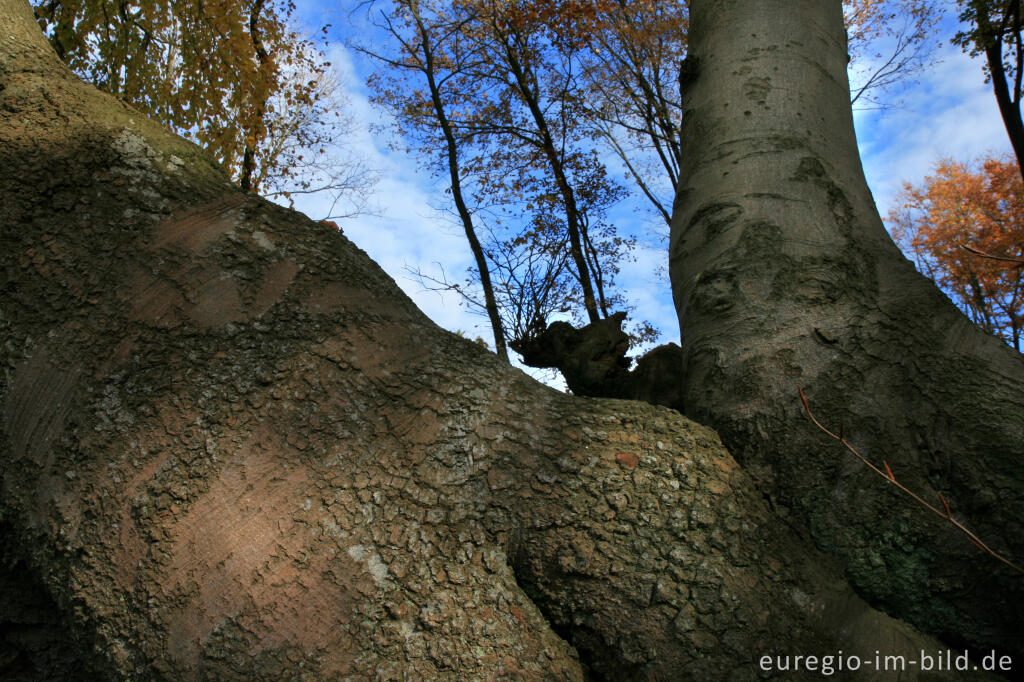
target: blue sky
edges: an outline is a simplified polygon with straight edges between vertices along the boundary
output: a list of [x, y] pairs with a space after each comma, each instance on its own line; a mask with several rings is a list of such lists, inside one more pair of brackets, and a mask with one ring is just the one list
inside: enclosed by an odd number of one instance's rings
[[[368, 201], [373, 213], [338, 222], [347, 236], [382, 266], [427, 315], [442, 327], [491, 340], [487, 319], [466, 310], [455, 294], [425, 290], [407, 271], [411, 268], [437, 273], [443, 270], [450, 279], [461, 280], [471, 259], [463, 234], [444, 211], [445, 185], [431, 177], [380, 124], [387, 124], [385, 115], [369, 102], [365, 79], [375, 66], [345, 46], [348, 39], [367, 36], [366, 26], [352, 26], [348, 12], [336, 10], [342, 3], [299, 2], [296, 19], [312, 27], [331, 23], [327, 54], [341, 79], [355, 125], [347, 146], [377, 172], [379, 179]], [[963, 160], [1010, 150], [990, 86], [984, 82], [981, 59], [972, 59], [948, 42], [956, 31], [955, 17], [949, 16], [936, 37], [942, 42], [933, 65], [915, 80], [885, 94], [886, 109], [855, 110], [855, 124], [866, 176], [883, 219], [905, 180], [919, 185], [936, 161], [947, 156]], [[636, 308], [636, 317], [649, 320], [662, 331], [661, 343], [679, 340], [666, 270], [667, 243], [664, 223], [626, 203], [613, 213], [620, 231], [635, 233], [642, 238], [634, 262], [623, 263], [617, 283]], [[328, 199], [309, 195], [295, 205], [315, 219], [324, 216]]]

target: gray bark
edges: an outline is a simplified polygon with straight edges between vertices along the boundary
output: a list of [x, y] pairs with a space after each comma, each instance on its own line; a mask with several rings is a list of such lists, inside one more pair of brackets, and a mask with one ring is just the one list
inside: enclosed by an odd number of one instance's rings
[[[337, 232], [239, 190], [199, 150], [68, 74], [48, 49], [22, 0], [0, 0], [0, 248], [4, 293], [0, 332], [0, 516], [4, 531], [0, 566], [21, 568], [57, 611], [35, 621], [69, 633], [55, 663], [8, 637], [2, 650], [39, 671], [69, 670], [96, 680], [582, 679], [584, 671], [611, 679], [752, 679], [759, 655], [843, 652], [871, 657], [877, 649], [910, 656], [941, 645], [865, 605], [843, 582], [832, 562], [803, 543], [771, 510], [713, 433], [671, 411], [633, 402], [574, 398], [546, 389], [476, 345], [435, 327], [367, 256]], [[25, 620], [30, 608], [0, 589], [0, 633]]]
[[853, 130], [846, 74], [846, 47], [840, 0], [692, 0], [690, 55], [696, 66], [684, 91], [683, 141], [686, 152], [672, 225], [670, 270], [682, 334], [685, 414], [716, 428], [742, 465], [755, 475], [774, 507], [812, 535], [818, 546], [839, 557], [858, 592], [878, 607], [952, 640], [1024, 655], [1024, 623], [1020, 618], [1024, 580], [898, 492], [820, 432], [804, 417], [796, 390], [803, 386], [816, 413], [879, 466], [886, 460], [899, 480], [939, 506], [938, 492], [951, 501], [954, 514], [1009, 559], [1024, 562], [1024, 358], [971, 323], [929, 280], [915, 272], [884, 230], [862, 173]]

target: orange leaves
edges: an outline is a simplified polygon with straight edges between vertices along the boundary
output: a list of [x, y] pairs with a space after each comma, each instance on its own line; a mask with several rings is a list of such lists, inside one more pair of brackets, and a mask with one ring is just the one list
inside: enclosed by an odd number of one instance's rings
[[1024, 188], [1016, 163], [1011, 156], [988, 158], [969, 164], [944, 159], [936, 165], [933, 175], [927, 176], [919, 188], [906, 183], [899, 197], [901, 205], [889, 213], [889, 221], [894, 240], [915, 260], [919, 270], [937, 282], [974, 321], [990, 332], [999, 335], [1020, 351], [1024, 317], [1024, 269], [977, 253], [998, 255], [1012, 259], [1024, 256]]

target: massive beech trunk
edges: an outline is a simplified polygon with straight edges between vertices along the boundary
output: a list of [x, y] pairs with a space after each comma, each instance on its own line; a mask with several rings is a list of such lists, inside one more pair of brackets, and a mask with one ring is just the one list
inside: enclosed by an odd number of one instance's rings
[[759, 654], [916, 654], [940, 645], [865, 605], [844, 583], [835, 564], [807, 546], [777, 517], [712, 432], [669, 410], [634, 402], [573, 398], [541, 386], [479, 347], [432, 325], [369, 258], [343, 236], [304, 217], [238, 191], [202, 152], [71, 76], [48, 48], [23, 0], [0, 0], [0, 255], [3, 271], [0, 485], [0, 626], [2, 676], [27, 679], [249, 680], [432, 679], [581, 679], [585, 671], [610, 679], [753, 679]]
[[797, 388], [803, 386], [815, 413], [879, 466], [886, 460], [897, 478], [941, 508], [938, 492], [951, 502], [953, 514], [1008, 557], [1024, 564], [1024, 358], [971, 323], [901, 255], [883, 228], [862, 173], [854, 136], [846, 76], [847, 55], [840, 0], [692, 0], [690, 66], [685, 70], [683, 142], [686, 154], [673, 220], [670, 272], [683, 338], [686, 414], [716, 428], [744, 468], [755, 475], [775, 508], [812, 534], [818, 546], [840, 557], [852, 582], [869, 601], [936, 634], [1021, 655], [1024, 651], [1024, 577], [979, 551], [949, 526], [912, 502], [812, 426], [803, 414]]

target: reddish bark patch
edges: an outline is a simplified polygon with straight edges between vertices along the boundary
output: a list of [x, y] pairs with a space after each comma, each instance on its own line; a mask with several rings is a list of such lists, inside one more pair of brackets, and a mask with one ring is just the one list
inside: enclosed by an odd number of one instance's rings
[[264, 279], [254, 299], [248, 307], [250, 317], [260, 316], [268, 310], [279, 300], [293, 280], [298, 271], [298, 266], [293, 260], [283, 259], [270, 266], [264, 275]]
[[195, 304], [186, 310], [188, 315], [197, 326], [206, 328], [247, 319], [246, 311], [235, 280], [221, 270], [205, 270], [198, 279], [195, 291]]
[[239, 220], [229, 215], [244, 205], [246, 199], [244, 195], [237, 193], [230, 193], [217, 200], [174, 216], [156, 227], [153, 237], [153, 246], [157, 248], [172, 247], [198, 253], [209, 244], [229, 231], [237, 224]]
[[[169, 219], [156, 227], [150, 248], [161, 251], [172, 249], [176, 258], [167, 258], [165, 253], [153, 261], [165, 263], [161, 271], [136, 269], [125, 289], [132, 305], [132, 319], [166, 328], [176, 326], [187, 320], [204, 329], [232, 322], [248, 321], [265, 313], [281, 298], [298, 273], [298, 265], [290, 259], [278, 260], [267, 267], [256, 287], [247, 289], [244, 295], [234, 275], [220, 267], [212, 258], [192, 261], [190, 267], [183, 265], [177, 257], [181, 251], [201, 252], [234, 229], [243, 219], [236, 214], [245, 201], [244, 197], [232, 195]], [[257, 241], [262, 249], [273, 248], [271, 244]], [[232, 248], [246, 249], [240, 245]]]
[[130, 315], [130, 319], [164, 328], [174, 327], [181, 323], [183, 317], [181, 312], [185, 305], [185, 301], [172, 282], [144, 273], [140, 269], [126, 290], [131, 297], [132, 309]]
[[638, 455], [631, 453], [618, 453], [614, 456], [617, 462], [624, 467], [632, 471], [638, 466]]
[[[337, 578], [352, 574], [351, 561], [340, 553], [308, 553], [311, 527], [292, 517], [310, 504], [308, 470], [301, 467], [287, 467], [279, 455], [289, 450], [268, 428], [230, 455], [233, 461], [225, 467], [206, 494], [183, 516], [176, 528], [167, 591], [190, 595], [189, 601], [169, 616], [169, 651], [181, 661], [196, 661], [205, 640], [228, 620], [258, 633], [259, 645], [253, 651], [291, 645], [306, 650], [335, 649], [346, 635], [339, 625], [347, 620], [352, 586]], [[323, 604], [332, 604], [330, 609], [317, 608]]]

